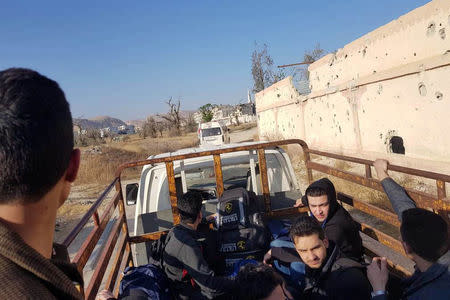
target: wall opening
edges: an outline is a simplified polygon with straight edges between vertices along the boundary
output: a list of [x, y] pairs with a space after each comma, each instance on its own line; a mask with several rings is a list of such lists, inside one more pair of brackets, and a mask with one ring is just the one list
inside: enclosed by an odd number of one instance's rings
[[401, 154], [405, 154], [405, 149], [404, 145], [403, 140], [401, 137], [397, 136], [394, 136], [390, 138], [389, 145], [392, 152], [393, 153]]

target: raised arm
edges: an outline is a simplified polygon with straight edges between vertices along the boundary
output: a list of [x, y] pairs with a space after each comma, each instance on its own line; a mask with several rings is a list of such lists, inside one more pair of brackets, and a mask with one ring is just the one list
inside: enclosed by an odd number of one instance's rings
[[373, 164], [377, 174], [377, 176], [381, 183], [385, 192], [387, 195], [400, 221], [401, 221], [403, 211], [411, 208], [415, 208], [416, 206], [415, 202], [408, 196], [404, 188], [398, 184], [389, 176], [387, 172], [388, 162], [382, 159], [377, 159]]

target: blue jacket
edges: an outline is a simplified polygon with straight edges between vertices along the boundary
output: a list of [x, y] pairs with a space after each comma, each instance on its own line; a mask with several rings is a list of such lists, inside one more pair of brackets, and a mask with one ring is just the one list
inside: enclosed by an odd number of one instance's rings
[[[425, 272], [421, 272], [418, 270], [409, 278], [405, 280], [404, 284], [403, 299], [413, 300], [426, 299], [438, 300], [443, 299], [450, 299], [450, 251], [445, 254]], [[407, 194], [403, 188], [390, 178], [386, 178], [381, 183], [392, 205], [400, 220], [403, 212], [408, 209], [416, 207], [415, 203]], [[387, 299], [385, 295], [381, 295], [372, 299], [381, 300]]]

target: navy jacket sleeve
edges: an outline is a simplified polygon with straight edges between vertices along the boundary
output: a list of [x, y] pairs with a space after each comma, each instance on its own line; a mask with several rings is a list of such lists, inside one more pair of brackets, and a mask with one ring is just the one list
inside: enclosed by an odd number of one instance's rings
[[407, 194], [403, 187], [396, 183], [392, 178], [388, 177], [381, 181], [382, 186], [388, 197], [400, 221], [401, 221], [403, 211], [416, 207], [415, 203]]

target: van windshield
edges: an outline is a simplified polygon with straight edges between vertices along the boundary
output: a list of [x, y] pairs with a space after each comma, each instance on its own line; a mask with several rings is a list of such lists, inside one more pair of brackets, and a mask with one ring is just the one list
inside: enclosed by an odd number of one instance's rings
[[202, 129], [202, 136], [205, 137], [220, 135], [222, 134], [221, 129], [219, 127], [215, 127], [213, 128], [208, 128]]

